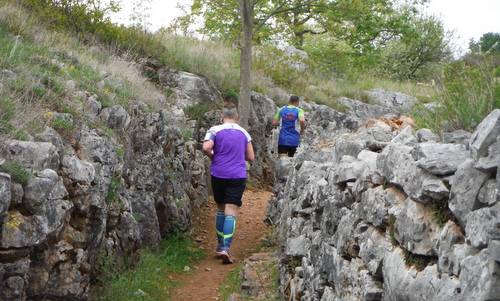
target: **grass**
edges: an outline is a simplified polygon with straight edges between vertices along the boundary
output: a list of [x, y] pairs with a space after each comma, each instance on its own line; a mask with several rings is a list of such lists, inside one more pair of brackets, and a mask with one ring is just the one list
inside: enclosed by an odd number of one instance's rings
[[493, 58], [483, 57], [479, 63], [471, 64], [464, 62], [456, 62], [452, 64], [445, 69], [444, 80], [444, 90], [439, 94], [437, 105], [434, 109], [428, 109], [422, 105], [417, 106], [413, 112], [413, 116], [418, 126], [422, 128], [428, 128], [432, 130], [436, 133], [459, 129], [464, 129], [469, 131], [473, 131], [486, 115], [496, 108], [500, 108], [500, 82], [496, 79]]
[[410, 252], [403, 248], [403, 252], [405, 263], [409, 266], [416, 267], [417, 271], [421, 271], [423, 270], [429, 265], [436, 261], [436, 259], [430, 256], [426, 256], [414, 254]]
[[193, 242], [187, 237], [180, 235], [175, 235], [161, 243], [160, 247], [156, 250], [142, 250], [139, 262], [135, 268], [109, 275], [105, 275], [105, 281], [93, 292], [94, 298], [91, 300], [104, 301], [135, 301], [139, 300], [144, 301], [164, 301], [169, 300], [169, 292], [177, 284], [168, 277], [173, 273], [182, 273], [185, 266], [190, 266], [203, 258], [204, 254], [200, 249], [196, 248]]
[[106, 198], [106, 202], [109, 204], [119, 201], [119, 196], [118, 192], [121, 187], [121, 176], [117, 175], [115, 175], [111, 180], [108, 187], [108, 192]]
[[219, 292], [221, 296], [221, 300], [227, 300], [230, 296], [232, 293], [240, 294], [242, 290], [241, 285], [242, 285], [242, 281], [241, 272], [243, 267], [240, 264], [237, 268], [230, 272], [226, 278], [224, 280], [219, 287]]
[[431, 208], [433, 216], [433, 217], [437, 224], [441, 227], [445, 225], [449, 220], [453, 220], [454, 216], [448, 206], [448, 199], [444, 199], [439, 201], [435, 201], [431, 204]]
[[27, 183], [33, 175], [22, 166], [16, 162], [12, 161], [8, 161], [0, 165], [0, 172], [8, 173], [13, 181], [23, 185], [27, 184]]
[[217, 104], [216, 104], [209, 102], [201, 102], [194, 105], [188, 107], [184, 109], [184, 112], [187, 117], [192, 120], [198, 120], [198, 121], [202, 120], [205, 114], [206, 113], [217, 108]]

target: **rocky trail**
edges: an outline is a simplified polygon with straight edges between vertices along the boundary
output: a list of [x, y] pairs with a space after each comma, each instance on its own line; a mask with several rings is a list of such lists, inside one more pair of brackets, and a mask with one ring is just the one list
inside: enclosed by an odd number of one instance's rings
[[242, 261], [257, 251], [261, 243], [261, 239], [266, 231], [266, 224], [263, 222], [266, 215], [267, 205], [272, 193], [268, 191], [260, 190], [247, 190], [244, 196], [243, 205], [237, 223], [236, 238], [233, 244], [232, 253], [236, 260], [236, 264], [230, 265], [223, 265], [220, 260], [215, 257], [213, 251], [216, 247], [215, 218], [216, 207], [213, 201], [208, 202], [201, 207], [195, 215], [195, 223], [193, 231], [193, 236], [202, 249], [206, 251], [207, 257], [196, 265], [188, 268], [193, 271], [187, 274], [173, 276], [175, 280], [181, 284], [171, 293], [171, 301], [216, 300], [222, 300], [218, 289], [228, 274], [239, 266]]

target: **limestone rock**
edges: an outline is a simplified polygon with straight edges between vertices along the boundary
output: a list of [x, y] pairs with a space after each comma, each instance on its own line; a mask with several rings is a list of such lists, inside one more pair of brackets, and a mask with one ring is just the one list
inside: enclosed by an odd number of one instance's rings
[[382, 274], [382, 270], [384, 257], [386, 253], [391, 251], [393, 247], [392, 245], [379, 230], [371, 226], [367, 226], [365, 231], [360, 235], [360, 248], [359, 255], [368, 269], [371, 274], [381, 280]]
[[6, 213], [9, 208], [11, 201], [11, 182], [10, 175], [2, 173], [0, 173], [0, 230]]
[[463, 145], [449, 144], [445, 144], [430, 142], [426, 142], [417, 145], [413, 153], [413, 155], [417, 161], [417, 166], [435, 175], [442, 176], [452, 174], [456, 171], [459, 165], [469, 158], [469, 153]]
[[44, 210], [47, 201], [61, 199], [65, 198], [68, 194], [63, 184], [62, 179], [60, 179], [56, 172], [50, 169], [46, 169], [38, 173], [36, 177], [32, 177], [24, 187], [24, 193], [23, 204], [25, 208], [34, 214], [41, 214]]
[[351, 99], [342, 97], [337, 100], [341, 105], [347, 107], [348, 111], [357, 117], [362, 119], [373, 118], [377, 118], [387, 114], [393, 113], [390, 108], [384, 106], [365, 103], [358, 100]]
[[409, 112], [412, 108], [418, 101], [415, 97], [411, 96], [401, 93], [389, 91], [381, 89], [376, 89], [366, 92], [369, 96], [375, 103], [385, 107], [391, 108], [396, 110], [399, 112]]
[[432, 130], [426, 129], [425, 128], [417, 131], [416, 134], [419, 143], [420, 142], [438, 142], [440, 141], [440, 137], [436, 134], [431, 131]]
[[349, 156], [344, 156], [339, 163], [335, 167], [331, 176], [332, 181], [337, 184], [340, 183], [344, 183], [350, 181], [354, 181], [358, 178], [362, 176], [368, 169], [367, 164], [361, 161]]
[[79, 160], [76, 156], [64, 156], [62, 163], [62, 171], [64, 175], [70, 179], [72, 183], [78, 183], [84, 185], [90, 185], [94, 179], [95, 175], [95, 171], [94, 167], [91, 163], [84, 161]]
[[288, 240], [286, 247], [285, 254], [288, 256], [298, 257], [305, 256], [309, 250], [310, 241], [303, 235], [298, 237], [294, 238]]
[[421, 202], [428, 202], [428, 199], [441, 199], [447, 197], [449, 192], [447, 188], [441, 180], [435, 176], [428, 173], [417, 167], [412, 154], [413, 148], [405, 145], [390, 143], [382, 152], [378, 157], [377, 166], [381, 174], [390, 182], [400, 187], [412, 198]]
[[407, 145], [413, 145], [417, 143], [418, 142], [417, 138], [413, 135], [413, 130], [410, 126], [406, 126], [396, 137], [393, 138], [391, 142], [394, 143], [402, 144]]
[[126, 110], [120, 105], [116, 105], [111, 107], [105, 108], [101, 111], [100, 116], [102, 120], [106, 122], [108, 127], [114, 129], [125, 130], [129, 126], [130, 122], [130, 117]]
[[500, 136], [500, 109], [495, 109], [478, 125], [475, 131], [472, 135], [470, 141], [470, 147], [473, 158], [477, 160], [488, 155], [488, 149], [490, 145], [494, 143], [496, 139]]
[[500, 277], [498, 277], [500, 270], [500, 265], [488, 256], [488, 250], [482, 250], [479, 254], [466, 257], [461, 264], [460, 282], [461, 286], [461, 298], [456, 300], [497, 300], [500, 295]]
[[487, 206], [491, 206], [499, 202], [498, 196], [500, 192], [500, 185], [493, 179], [489, 179], [491, 180], [486, 181], [482, 187], [481, 188], [478, 195], [478, 201], [482, 204]]
[[21, 165], [28, 170], [42, 170], [47, 168], [57, 170], [59, 166], [59, 155], [56, 147], [52, 143], [42, 142], [35, 142], [12, 140], [7, 140], [0, 143], [0, 156], [10, 161], [13, 161]]
[[467, 215], [467, 224], [465, 230], [467, 239], [473, 247], [481, 249], [487, 246], [490, 240], [500, 240], [500, 202], [495, 205], [496, 206], [483, 208], [473, 211]]
[[35, 135], [35, 141], [43, 142], [47, 142], [53, 144], [56, 148], [59, 155], [59, 158], [63, 158], [62, 157], [64, 153], [64, 145], [61, 136], [53, 129], [49, 127], [45, 127], [45, 129], [40, 133]]
[[403, 251], [397, 247], [394, 251], [387, 253], [384, 259], [383, 273], [384, 279], [384, 300], [396, 301], [401, 300], [415, 301], [422, 300], [433, 300], [437, 301], [446, 300], [459, 300], [461, 283], [456, 279], [445, 274], [439, 275], [436, 265], [429, 266], [419, 273], [413, 268], [408, 268], [404, 260]]
[[464, 244], [465, 239], [459, 226], [452, 221], [448, 221], [441, 230], [435, 246], [438, 256], [438, 268], [440, 272], [456, 275], [458, 276], [460, 271], [460, 262], [467, 256], [468, 256], [471, 248]]
[[468, 160], [461, 165], [460, 165], [457, 171], [450, 181], [451, 187], [449, 206], [450, 209], [457, 218], [461, 225], [465, 227], [467, 220], [467, 215], [472, 211], [480, 208], [480, 204], [478, 200], [478, 194], [484, 182], [488, 179], [488, 175], [474, 168], [474, 163], [472, 160]]
[[488, 149], [488, 156], [482, 157], [479, 159], [475, 167], [480, 170], [486, 172], [494, 172], [500, 165], [500, 134], [496, 139], [496, 141], [489, 146]]
[[435, 255], [435, 251], [434, 246], [438, 238], [439, 232], [439, 228], [433, 219], [432, 212], [428, 207], [420, 203], [415, 202], [410, 199], [406, 199], [396, 207], [392, 207], [389, 212], [395, 216], [394, 232], [396, 240], [400, 243], [400, 245], [412, 253], [426, 256]]
[[464, 130], [455, 130], [455, 131], [443, 133], [442, 137], [443, 143], [447, 143], [460, 144], [465, 145], [467, 148], [469, 145], [469, 141], [472, 134]]

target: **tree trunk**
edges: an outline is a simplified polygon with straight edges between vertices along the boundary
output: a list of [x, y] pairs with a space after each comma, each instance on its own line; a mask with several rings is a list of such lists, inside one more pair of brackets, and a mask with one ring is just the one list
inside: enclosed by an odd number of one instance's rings
[[247, 128], [250, 115], [251, 105], [251, 76], [252, 54], [253, 26], [253, 0], [239, 0], [240, 8], [240, 14], [242, 26], [242, 30], [243, 38], [241, 47], [240, 70], [240, 91], [239, 106], [240, 124], [243, 128]]

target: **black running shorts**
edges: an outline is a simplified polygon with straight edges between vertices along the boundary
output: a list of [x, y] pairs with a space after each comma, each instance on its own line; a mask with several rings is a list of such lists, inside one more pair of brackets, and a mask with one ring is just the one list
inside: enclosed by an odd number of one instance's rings
[[297, 149], [297, 147], [288, 146], [280, 145], [278, 147], [278, 153], [281, 154], [288, 154], [288, 157], [294, 157], [295, 153]]
[[223, 204], [233, 204], [242, 207], [242, 199], [244, 191], [246, 187], [246, 179], [225, 179], [219, 178], [212, 176], [211, 181], [214, 198], [216, 203]]

